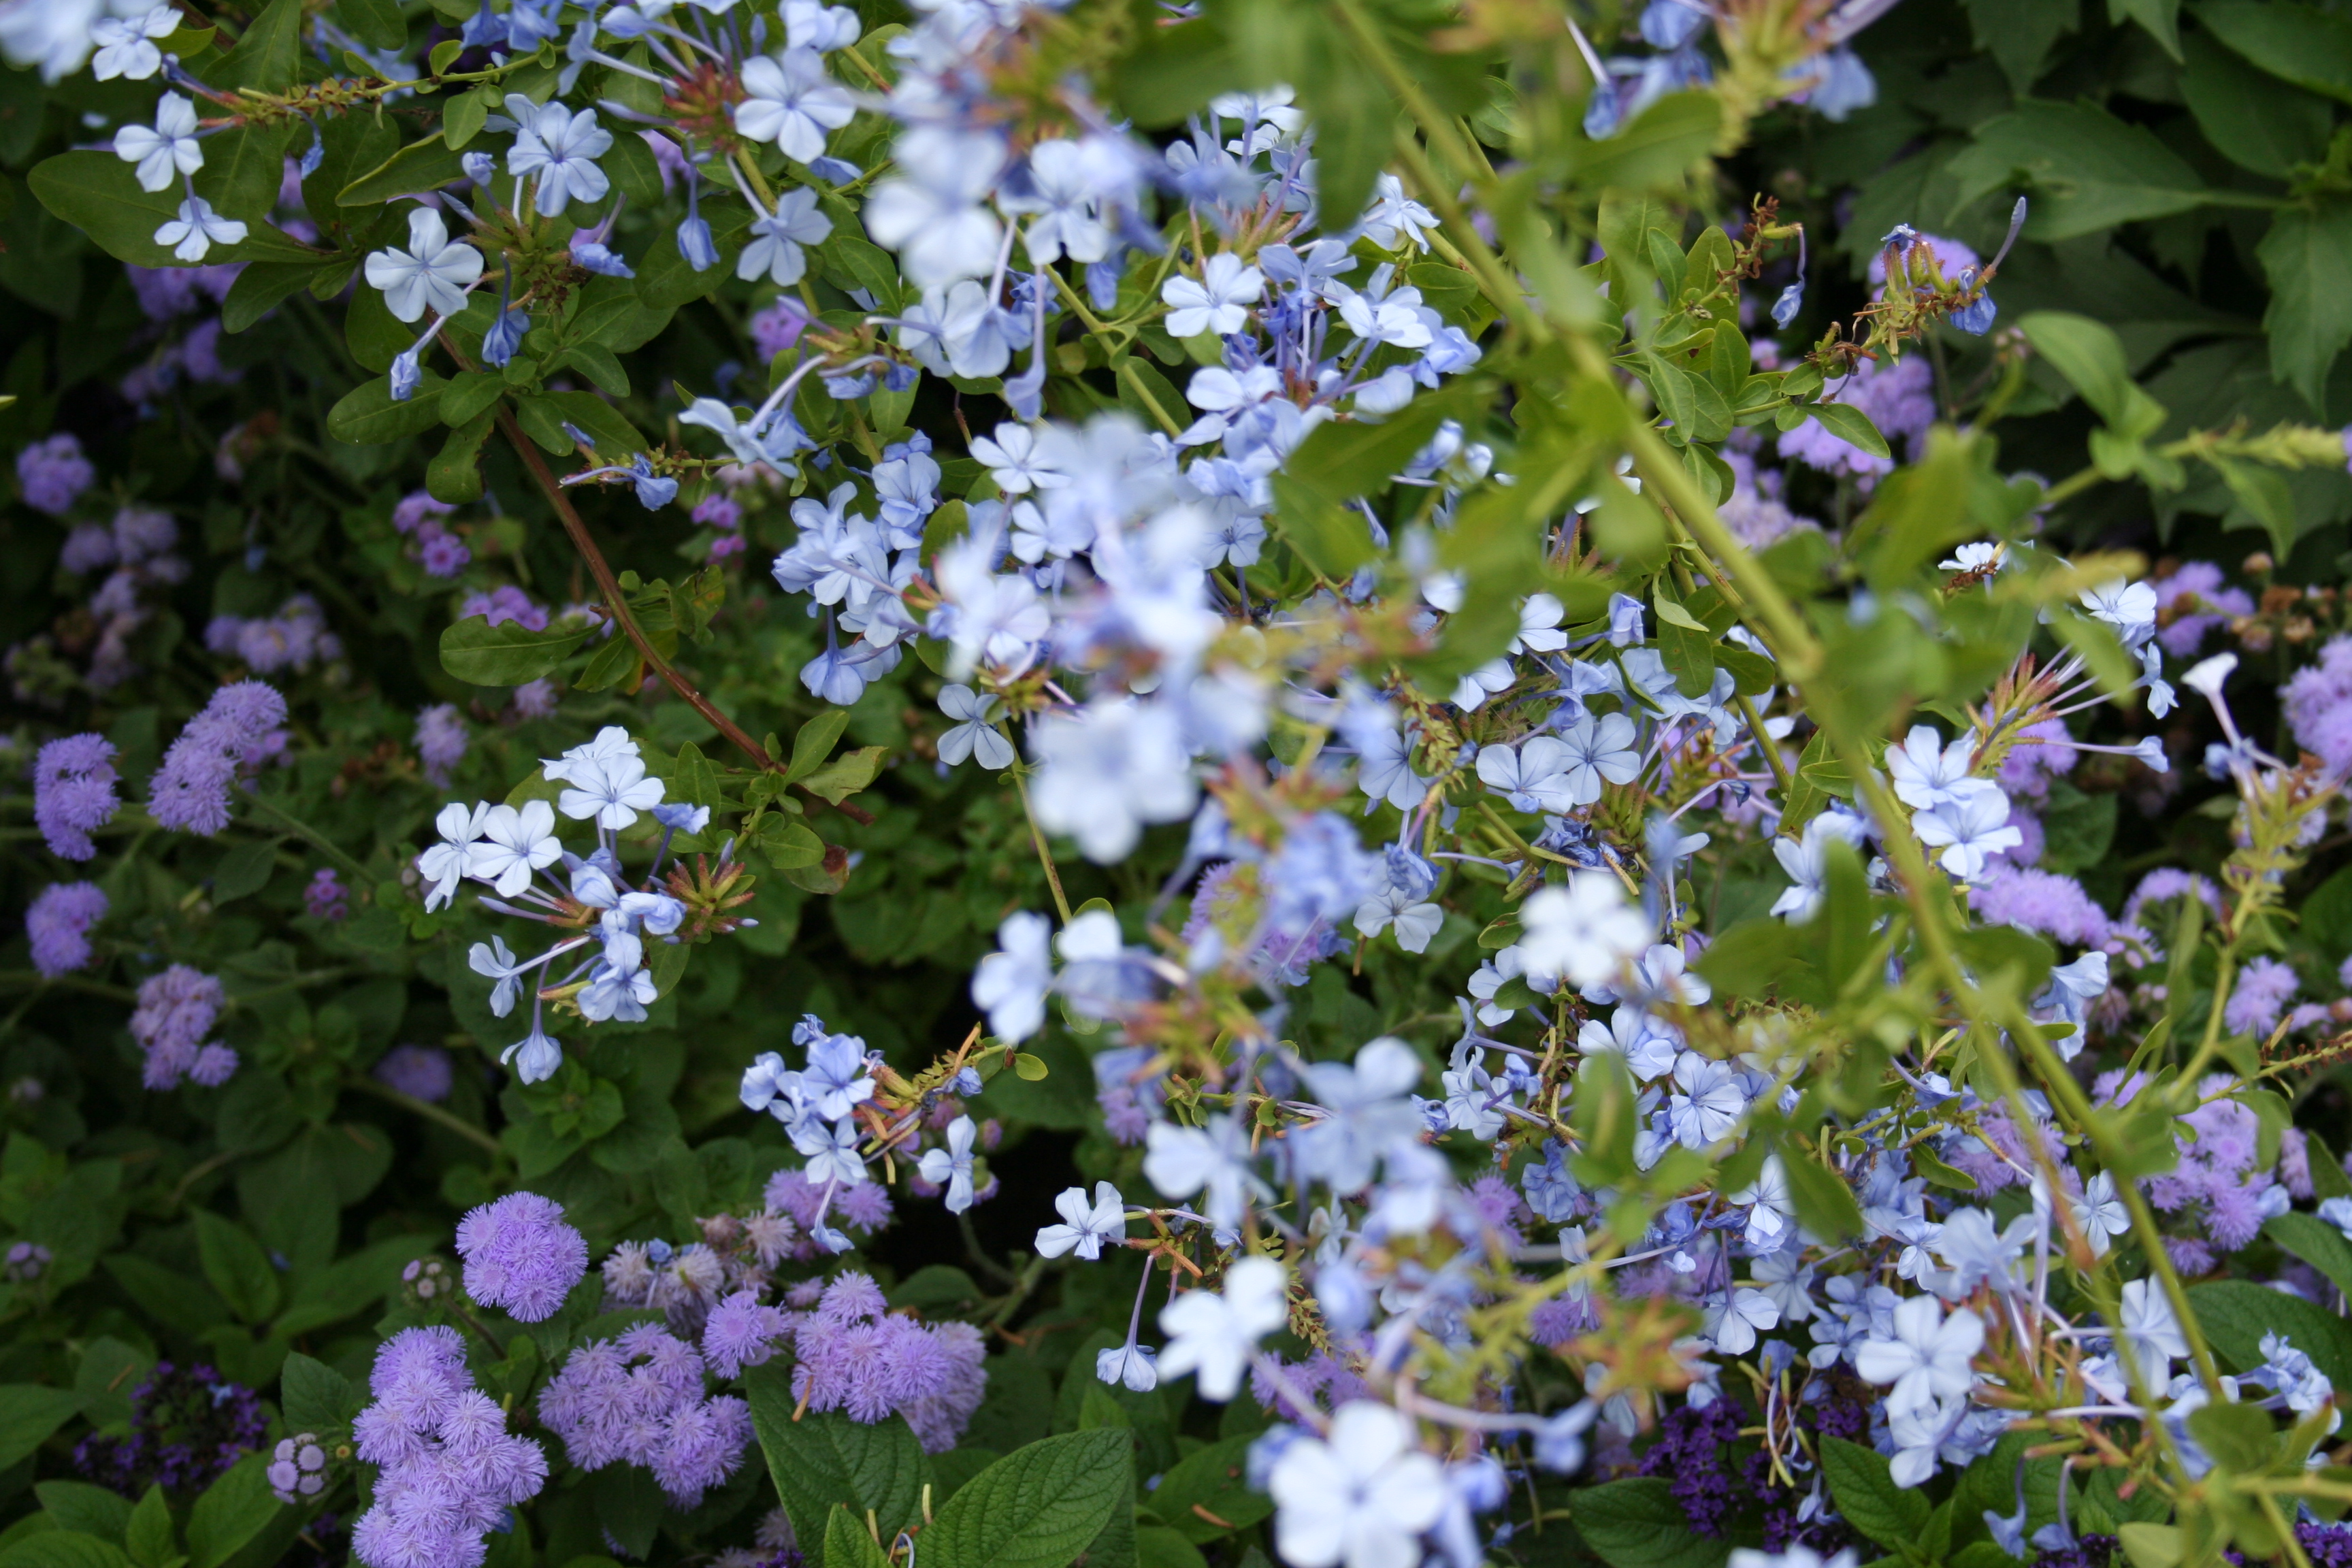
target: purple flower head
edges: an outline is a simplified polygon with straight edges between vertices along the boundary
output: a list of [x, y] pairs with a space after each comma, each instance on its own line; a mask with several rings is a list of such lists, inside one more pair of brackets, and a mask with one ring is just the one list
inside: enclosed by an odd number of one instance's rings
[[468, 741], [464, 722], [454, 703], [433, 704], [420, 710], [414, 737], [426, 781], [438, 788], [447, 788], [453, 773], [467, 752]]
[[420, 525], [418, 534], [420, 564], [428, 575], [444, 579], [455, 577], [472, 559], [469, 547], [458, 537], [435, 523]]
[[18, 455], [16, 469], [23, 498], [27, 505], [50, 515], [62, 515], [94, 480], [94, 468], [83, 455], [79, 439], [69, 433], [59, 433], [26, 447]]
[[398, 1045], [377, 1062], [373, 1071], [377, 1079], [394, 1090], [429, 1103], [438, 1103], [447, 1097], [453, 1086], [454, 1074], [449, 1053], [441, 1047], [416, 1044]]
[[92, 959], [88, 932], [108, 911], [110, 902], [102, 889], [94, 883], [85, 881], [49, 885], [36, 898], [26, 911], [26, 926], [34, 967], [45, 976], [54, 977], [85, 968]]
[[360, 1458], [378, 1466], [373, 1505], [352, 1530], [354, 1554], [371, 1568], [424, 1568], [426, 1564], [482, 1563], [485, 1533], [506, 1526], [507, 1510], [539, 1493], [548, 1478], [545, 1455], [535, 1442], [506, 1434], [504, 1410], [477, 1389], [466, 1366], [463, 1344], [453, 1329], [438, 1327], [404, 1330], [380, 1348], [370, 1383], [375, 1400], [354, 1419], [353, 1431]]
[[348, 918], [347, 891], [340, 882], [339, 874], [333, 867], [319, 868], [304, 889], [305, 912], [313, 918], [332, 923], [340, 922]]
[[[142, 1079], [150, 1089], [170, 1089], [195, 1072], [207, 1047], [226, 1051], [226, 1047], [208, 1047], [205, 1037], [212, 1031], [226, 997], [220, 981], [184, 964], [175, 964], [142, 983], [128, 1027], [147, 1056]], [[230, 1052], [228, 1066], [235, 1067], [234, 1052]]]
[[2287, 1002], [2295, 994], [2300, 982], [2292, 968], [2275, 958], [2263, 956], [2252, 959], [2240, 974], [2224, 1012], [2224, 1022], [2233, 1034], [2268, 1035], [2274, 1029]]
[[456, 1237], [457, 1253], [465, 1259], [465, 1288], [478, 1300], [500, 1307], [520, 1321], [541, 1321], [552, 1315], [587, 1271], [587, 1245], [578, 1231], [564, 1222], [562, 1206], [535, 1194], [520, 1191], [470, 1211], [459, 1221]]
[[252, 1390], [225, 1380], [210, 1365], [182, 1366], [160, 1361], [146, 1380], [131, 1390], [131, 1430], [127, 1438], [93, 1431], [74, 1448], [74, 1465], [84, 1476], [130, 1498], [143, 1494], [151, 1484], [176, 1492], [198, 1492], [259, 1445], [268, 1426], [258, 1401]]
[[756, 1291], [746, 1289], [729, 1297], [711, 1310], [704, 1328], [702, 1348], [705, 1357], [720, 1376], [735, 1377], [742, 1369], [765, 1363], [792, 1328], [789, 1317], [779, 1309], [761, 1304]]
[[278, 742], [288, 714], [283, 698], [265, 682], [247, 680], [222, 687], [173, 742], [150, 784], [150, 811], [164, 827], [210, 836], [228, 825], [228, 786], [240, 771], [256, 767]]
[[115, 746], [98, 733], [83, 733], [47, 742], [38, 752], [34, 770], [35, 819], [51, 851], [63, 858], [86, 861], [95, 857], [96, 847], [88, 836], [111, 820], [121, 805], [116, 789]]
[[927, 1325], [888, 1313], [882, 1294], [868, 1277], [852, 1271], [827, 1285], [814, 1314], [796, 1330], [793, 1392], [814, 1410], [842, 1410], [854, 1420], [871, 1425], [897, 1413], [906, 1416], [929, 1453], [953, 1447], [985, 1390], [984, 1343], [970, 1325], [958, 1322]]
[[70, 531], [60, 553], [59, 565], [63, 570], [79, 574], [103, 569], [113, 564], [116, 559], [116, 547], [111, 532], [101, 524], [85, 522], [78, 525]]
[[481, 616], [493, 626], [512, 622], [534, 631], [544, 630], [549, 623], [548, 610], [534, 602], [520, 588], [510, 584], [501, 584], [488, 592], [468, 595], [460, 603], [459, 618]]

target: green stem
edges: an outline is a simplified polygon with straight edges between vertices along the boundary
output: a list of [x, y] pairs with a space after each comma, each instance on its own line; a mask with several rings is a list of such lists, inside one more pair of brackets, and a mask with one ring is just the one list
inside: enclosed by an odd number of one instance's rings
[[396, 1089], [372, 1078], [356, 1076], [346, 1080], [346, 1086], [371, 1094], [436, 1123], [481, 1147], [497, 1158], [504, 1159], [506, 1151], [496, 1137], [436, 1105]]
[[1073, 914], [1044, 833], [1036, 818], [1025, 782], [1025, 773], [1016, 768], [1013, 777], [1033, 841], [1048, 882], [1062, 923], [1066, 927], [1072, 921]]
[[373, 886], [373, 877], [361, 861], [333, 843], [313, 826], [295, 816], [257, 791], [248, 791], [246, 798], [260, 812], [272, 817], [289, 830], [336, 862], [352, 877], [354, 889], [365, 889]]

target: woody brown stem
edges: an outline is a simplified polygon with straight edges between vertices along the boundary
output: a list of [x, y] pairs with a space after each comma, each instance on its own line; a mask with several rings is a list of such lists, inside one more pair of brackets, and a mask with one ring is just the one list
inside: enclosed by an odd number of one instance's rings
[[[581, 517], [537, 447], [520, 430], [510, 411], [501, 408], [497, 422], [554, 509], [569, 538], [586, 563], [610, 611], [644, 661], [682, 699], [762, 771], [783, 772], [784, 768], [767, 750], [725, 714], [656, 650], [629, 611], [621, 586]], [[861, 826], [873, 823], [872, 815], [844, 801], [835, 807]], [[813, 812], [831, 804], [805, 790]]]

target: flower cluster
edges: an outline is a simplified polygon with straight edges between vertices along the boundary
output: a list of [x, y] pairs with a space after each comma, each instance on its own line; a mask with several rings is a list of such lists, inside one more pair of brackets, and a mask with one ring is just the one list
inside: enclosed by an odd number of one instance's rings
[[227, 1381], [207, 1364], [184, 1366], [166, 1361], [156, 1363], [146, 1377], [131, 1390], [131, 1431], [126, 1437], [95, 1430], [75, 1446], [74, 1463], [83, 1475], [128, 1497], [136, 1498], [156, 1484], [173, 1493], [200, 1490], [259, 1445], [267, 1429], [267, 1418], [253, 1390]]
[[984, 1342], [976, 1328], [956, 1321], [927, 1325], [888, 1311], [880, 1289], [864, 1273], [847, 1272], [835, 1276], [806, 1312], [790, 1314], [789, 1341], [794, 1356], [792, 1392], [813, 1411], [842, 1410], [854, 1420], [868, 1424], [903, 1415], [929, 1453], [952, 1449], [985, 1393]]
[[552, 1316], [588, 1269], [588, 1245], [577, 1230], [564, 1222], [562, 1206], [535, 1194], [518, 1191], [470, 1211], [459, 1222], [456, 1235], [457, 1249], [465, 1264], [465, 1289], [478, 1301], [501, 1308], [520, 1321], [540, 1321]]
[[226, 1044], [206, 1038], [213, 1033], [226, 1001], [221, 981], [184, 964], [174, 964], [142, 982], [130, 1022], [131, 1033], [146, 1056], [142, 1079], [149, 1089], [170, 1089], [187, 1079], [205, 1087], [217, 1087], [236, 1072], [238, 1054]]
[[679, 1509], [692, 1509], [707, 1490], [722, 1483], [738, 1469], [751, 1434], [749, 1406], [730, 1395], [705, 1395], [705, 1359], [694, 1347], [656, 1325], [644, 1323], [612, 1341], [593, 1341], [577, 1349], [540, 1395], [540, 1416], [562, 1442], [572, 1463], [590, 1472], [617, 1461], [647, 1468]]
[[426, 1568], [433, 1564], [481, 1561], [484, 1536], [505, 1524], [509, 1510], [537, 1495], [548, 1479], [545, 1454], [534, 1440], [508, 1433], [506, 1411], [478, 1389], [466, 1365], [464, 1344], [455, 1329], [439, 1327], [402, 1329], [378, 1350], [369, 1382], [373, 1399], [353, 1421], [358, 1458], [378, 1467], [372, 1505], [352, 1528], [352, 1552], [370, 1568]]

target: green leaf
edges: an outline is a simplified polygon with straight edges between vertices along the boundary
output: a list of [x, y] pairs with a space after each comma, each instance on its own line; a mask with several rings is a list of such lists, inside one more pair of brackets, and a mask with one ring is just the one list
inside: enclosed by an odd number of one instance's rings
[[1430, 440], [1445, 416], [1467, 410], [1461, 398], [1422, 397], [1378, 423], [1332, 420], [1318, 426], [1294, 451], [1283, 470], [1297, 484], [1327, 500], [1339, 503], [1386, 490], [1392, 477]]
[[1196, 1450], [1163, 1476], [1159, 1486], [1148, 1494], [1150, 1513], [1188, 1541], [1200, 1543], [1256, 1524], [1272, 1511], [1272, 1499], [1249, 1488], [1246, 1477], [1247, 1454], [1255, 1437], [1240, 1436], [1223, 1440]]
[[2197, 17], [2221, 42], [2271, 75], [2295, 86], [2352, 103], [2352, 19], [2311, 5], [2279, 0], [2219, 0], [2199, 6]]
[[2352, 1245], [2336, 1226], [2312, 1214], [2291, 1211], [2269, 1218], [2263, 1228], [2279, 1246], [2326, 1275], [2341, 1290], [2352, 1291]]
[[2272, 374], [2276, 380], [2292, 384], [2315, 411], [2325, 406], [2325, 389], [2331, 368], [2347, 342], [2352, 342], [2352, 202], [2340, 197], [2320, 197], [2313, 206], [2291, 206], [2281, 210], [2256, 251], [2273, 292], [2263, 321], [2270, 340]]
[[281, 1509], [266, 1478], [267, 1456], [257, 1453], [247, 1457], [212, 1483], [196, 1500], [187, 1524], [187, 1544], [191, 1568], [218, 1568], [276, 1518]]
[[224, 853], [213, 875], [212, 897], [216, 907], [261, 891], [268, 884], [276, 868], [276, 854], [280, 839], [271, 838], [236, 843]]
[[425, 369], [420, 389], [406, 402], [394, 400], [388, 377], [372, 376], [339, 401], [328, 415], [328, 433], [337, 440], [356, 446], [383, 445], [428, 431], [440, 424], [439, 397], [446, 382], [436, 372]]
[[280, 1371], [280, 1406], [289, 1426], [296, 1431], [328, 1433], [349, 1425], [362, 1402], [359, 1391], [339, 1371], [299, 1352], [290, 1353]]
[[447, 145], [437, 132], [403, 148], [374, 168], [361, 174], [337, 195], [338, 205], [344, 207], [377, 206], [398, 197], [435, 189], [464, 175], [460, 153]]
[[408, 31], [395, 0], [335, 0], [336, 7], [346, 26], [362, 43], [379, 49], [402, 49], [407, 44]]
[[1825, 1168], [1801, 1145], [1783, 1145], [1782, 1161], [1797, 1217], [1806, 1229], [1826, 1239], [1860, 1238], [1864, 1233], [1864, 1221], [1847, 1180]]
[[123, 1542], [133, 1509], [129, 1500], [106, 1488], [68, 1480], [50, 1480], [38, 1483], [35, 1489], [45, 1510], [55, 1520], [59, 1529], [97, 1537], [119, 1545]]
[[2227, 1280], [2192, 1286], [2188, 1293], [2189, 1303], [2217, 1355], [2239, 1373], [2250, 1372], [2266, 1361], [2260, 1342], [2268, 1333], [2282, 1334], [2333, 1380], [2352, 1375], [2352, 1325], [2313, 1303], [2242, 1280]]
[[845, 752], [797, 782], [803, 788], [835, 805], [871, 785], [887, 754], [887, 748], [874, 745]]
[[320, 268], [310, 263], [252, 263], [244, 268], [225, 299], [222, 310], [224, 330], [233, 333], [247, 330], [288, 298], [305, 289]]
[[2058, 38], [2079, 26], [2079, 9], [2074, 0], [1966, 0], [1976, 47], [1994, 57], [2015, 95], [2023, 97], [2041, 75], [2051, 49]]
[[270, 5], [253, 19], [230, 52], [204, 73], [210, 85], [233, 92], [241, 87], [278, 93], [294, 85], [298, 74], [305, 9], [302, 0], [271, 0]]
[[161, 1486], [152, 1484], [131, 1512], [126, 1529], [126, 1544], [131, 1560], [143, 1568], [161, 1568], [181, 1555], [175, 1527]]
[[2211, 200], [2212, 191], [2189, 164], [2143, 125], [2129, 124], [2090, 104], [2028, 101], [1977, 128], [1974, 142], [1947, 165], [1958, 185], [1955, 207], [2022, 184], [2037, 191], [2027, 232], [2030, 237], [2055, 243], [2122, 224], [2189, 211]]
[[835, 1504], [827, 1517], [821, 1560], [825, 1568], [889, 1568], [889, 1558], [868, 1532], [861, 1518], [854, 1515], [846, 1506]]
[[128, 1568], [131, 1560], [115, 1545], [98, 1537], [68, 1530], [53, 1530], [25, 1536], [0, 1553], [0, 1568]]
[[249, 1323], [259, 1323], [276, 1312], [281, 1295], [278, 1277], [262, 1247], [244, 1227], [208, 1210], [197, 1209], [194, 1215], [200, 1255], [205, 1277], [236, 1315]]
[[1700, 1536], [1690, 1529], [1688, 1518], [1665, 1479], [1639, 1477], [1577, 1489], [1570, 1494], [1570, 1518], [1585, 1542], [1612, 1568], [1723, 1568], [1734, 1543], [1727, 1538]]
[[2017, 323], [2033, 347], [2109, 426], [2131, 439], [2144, 438], [2162, 425], [2166, 411], [2133, 382], [2121, 341], [2110, 327], [2087, 316], [2058, 311], [2033, 311], [2021, 316]]
[[862, 1521], [866, 1510], [874, 1510], [880, 1529], [891, 1534], [921, 1519], [921, 1488], [929, 1477], [928, 1462], [915, 1436], [901, 1416], [874, 1425], [856, 1423], [841, 1413], [803, 1413], [796, 1421], [788, 1373], [772, 1363], [750, 1373], [744, 1380], [756, 1431], [782, 1504], [802, 1542], [823, 1540], [828, 1513], [836, 1504], [847, 1507]]
[[847, 724], [848, 715], [846, 710], [829, 708], [803, 724], [795, 734], [786, 777], [787, 783], [795, 782], [814, 773], [828, 758]]
[[938, 1513], [923, 1537], [929, 1568], [1064, 1568], [1105, 1529], [1132, 1473], [1132, 1438], [1127, 1431], [1112, 1427], [1053, 1436], [1014, 1451], [964, 1486]]
[[[141, 189], [131, 166], [110, 152], [79, 151], [58, 154], [36, 165], [26, 178], [33, 191], [47, 209], [88, 237], [116, 259], [150, 268], [183, 267], [170, 247], [158, 244], [153, 237], [159, 226], [176, 218], [182, 195], [176, 186], [156, 194]], [[264, 224], [250, 224], [247, 239], [235, 246], [212, 247], [207, 262], [264, 258], [289, 262], [322, 256], [295, 243]]]
[[1617, 133], [1601, 141], [1580, 140], [1572, 146], [1571, 178], [1586, 188], [1633, 192], [1671, 189], [1684, 183], [1692, 169], [1708, 157], [1721, 128], [1721, 106], [1712, 93], [1697, 90], [1670, 93], [1650, 105]]
[[2333, 116], [2326, 101], [2252, 67], [2241, 56], [2225, 49], [2200, 48], [2188, 55], [2180, 79], [2182, 93], [2207, 140], [2230, 161], [2260, 174], [2285, 181], [2298, 163], [2319, 163], [2324, 158]]
[[1807, 410], [1831, 433], [1874, 457], [1884, 458], [1890, 457], [1890, 449], [1883, 436], [1866, 414], [1853, 405], [1841, 403], [1822, 403], [1807, 406]]
[[28, 1456], [80, 1408], [81, 1397], [74, 1391], [36, 1384], [0, 1384], [0, 1469], [9, 1468]]
[[1821, 1457], [1823, 1473], [1838, 1511], [1860, 1532], [1893, 1552], [1918, 1542], [1927, 1521], [1931, 1507], [1918, 1489], [1900, 1488], [1893, 1481], [1889, 1461], [1870, 1448], [1832, 1436], [1821, 1438]]
[[782, 816], [769, 816], [761, 823], [760, 847], [774, 869], [782, 872], [815, 866], [824, 861], [826, 847], [816, 833], [798, 819]]
[[453, 678], [477, 686], [507, 687], [521, 685], [552, 673], [578, 647], [593, 628], [558, 624], [536, 632], [513, 620], [492, 626], [485, 615], [455, 622], [442, 633], [438, 647], [443, 668]]
[[2151, 35], [2176, 62], [2184, 58], [2179, 37], [2178, 15], [2180, 0], [2108, 0], [2109, 20], [2119, 25], [2126, 19], [2136, 21]]
[[[451, 505], [465, 505], [480, 499], [485, 490], [480, 468], [480, 449], [494, 426], [494, 413], [486, 410], [451, 431], [426, 468], [426, 490], [436, 500]], [[446, 388], [443, 396], [445, 419], [450, 395]]]
[[553, 453], [571, 454], [576, 445], [563, 428], [567, 423], [586, 434], [601, 458], [609, 462], [623, 459], [646, 450], [646, 438], [609, 404], [593, 393], [575, 391], [525, 394], [516, 399], [517, 420], [532, 439]]

